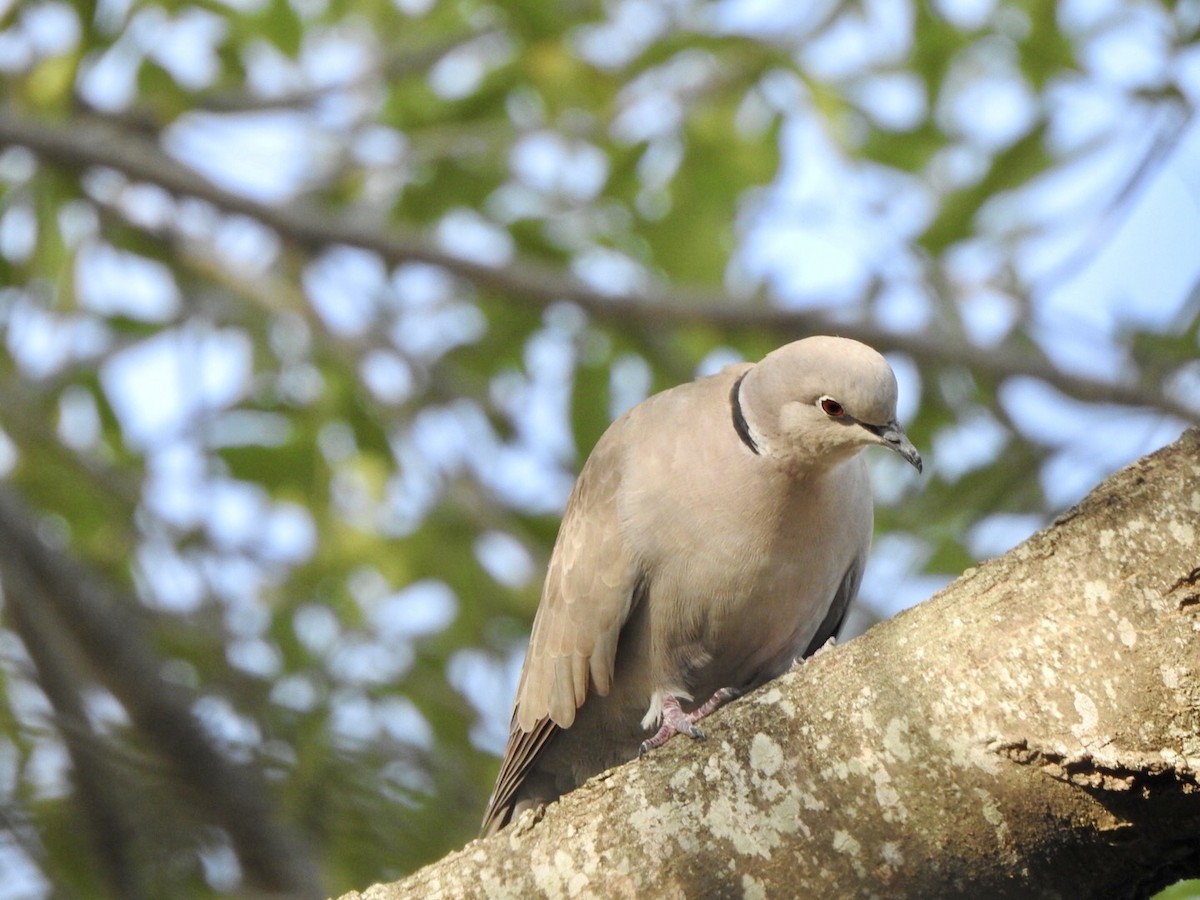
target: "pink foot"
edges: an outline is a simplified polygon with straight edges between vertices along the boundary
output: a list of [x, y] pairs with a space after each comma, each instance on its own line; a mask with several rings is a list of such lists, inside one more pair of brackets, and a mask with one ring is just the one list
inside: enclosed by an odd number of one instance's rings
[[664, 697], [662, 705], [662, 725], [656, 733], [641, 744], [639, 748], [639, 756], [659, 747], [676, 734], [684, 734], [697, 740], [704, 740], [706, 735], [694, 724], [711, 713], [728, 701], [741, 695], [742, 691], [734, 688], [722, 688], [714, 693], [704, 704], [689, 713], [683, 712], [677, 698], [671, 695]]
[[691, 713], [686, 714], [692, 723], [704, 718], [729, 701], [742, 695], [743, 691], [730, 687], [726, 687], [717, 691], [703, 704]]

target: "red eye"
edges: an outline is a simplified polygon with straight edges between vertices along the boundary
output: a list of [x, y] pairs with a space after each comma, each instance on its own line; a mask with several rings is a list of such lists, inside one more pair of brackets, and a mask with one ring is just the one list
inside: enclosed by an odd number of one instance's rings
[[838, 402], [832, 398], [827, 396], [822, 396], [819, 401], [820, 407], [824, 413], [831, 417], [837, 418], [843, 416], [845, 412], [844, 407]]

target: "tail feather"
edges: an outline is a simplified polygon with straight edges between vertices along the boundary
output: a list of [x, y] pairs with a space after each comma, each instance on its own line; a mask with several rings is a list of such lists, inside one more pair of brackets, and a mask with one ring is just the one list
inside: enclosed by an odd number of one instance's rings
[[525, 808], [539, 802], [548, 802], [558, 795], [552, 790], [530, 790], [540, 786], [541, 779], [531, 778], [533, 765], [546, 744], [560, 729], [548, 718], [540, 719], [528, 733], [521, 728], [514, 715], [504, 756], [494, 789], [487, 805], [481, 826], [481, 836], [486, 837], [496, 833], [507, 825]]

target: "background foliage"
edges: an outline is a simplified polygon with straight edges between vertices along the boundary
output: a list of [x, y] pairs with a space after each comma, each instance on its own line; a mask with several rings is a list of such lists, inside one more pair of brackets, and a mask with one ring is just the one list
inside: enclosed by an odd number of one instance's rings
[[832, 2], [303, 0], [46, 2], [0, 4], [0, 329], [0, 537], [5, 626], [0, 634], [0, 842], [1, 896], [201, 896], [256, 887], [320, 895], [399, 876], [472, 837], [494, 773], [517, 667], [560, 511], [581, 458], [614, 415], [646, 394], [808, 333], [838, 331], [887, 351], [901, 379], [902, 417], [930, 464], [918, 483], [899, 460], [876, 459], [880, 538], [863, 596], [882, 616], [917, 600], [979, 558], [1005, 549], [1084, 493], [1099, 477], [1199, 420], [1196, 97], [1200, 96], [1200, 4], [1192, 2]]

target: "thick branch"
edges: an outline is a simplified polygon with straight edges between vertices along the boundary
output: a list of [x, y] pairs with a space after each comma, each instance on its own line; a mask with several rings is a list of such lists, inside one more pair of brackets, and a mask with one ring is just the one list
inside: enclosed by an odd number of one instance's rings
[[1167, 395], [1156, 385], [1099, 381], [1063, 373], [1037, 354], [1014, 347], [979, 349], [963, 341], [948, 341], [943, 337], [892, 332], [869, 321], [842, 322], [818, 312], [788, 310], [762, 303], [734, 302], [724, 292], [654, 287], [636, 293], [603, 291], [548, 267], [525, 260], [494, 267], [459, 257], [419, 236], [381, 227], [378, 223], [298, 206], [270, 206], [224, 189], [171, 158], [153, 143], [99, 121], [78, 121], [67, 127], [46, 124], [0, 109], [0, 146], [25, 146], [51, 164], [78, 171], [95, 166], [111, 168], [135, 180], [152, 182], [175, 194], [198, 197], [228, 212], [245, 215], [260, 221], [291, 242], [313, 251], [336, 245], [355, 246], [375, 252], [390, 263], [421, 262], [439, 266], [484, 290], [502, 293], [512, 301], [543, 306], [566, 300], [577, 304], [599, 319], [658, 328], [673, 325], [703, 324], [732, 329], [756, 329], [793, 337], [817, 333], [836, 333], [863, 341], [883, 351], [904, 352], [930, 365], [960, 367], [997, 381], [1016, 376], [1035, 377], [1080, 400], [1156, 408], [1191, 422], [1200, 422], [1200, 411]]
[[1137, 897], [1181, 876], [1200, 874], [1200, 720], [1200, 562], [1196, 526], [1200, 509], [1200, 431], [1191, 431], [1170, 447], [1111, 477], [1070, 514], [1003, 557], [968, 572], [936, 597], [736, 702], [711, 718], [705, 744], [676, 738], [653, 754], [601, 776], [546, 809], [540, 821], [530, 814], [493, 838], [477, 842], [398, 883], [347, 895], [343, 900], [393, 900], [404, 897], [645, 896], [836, 896]]

